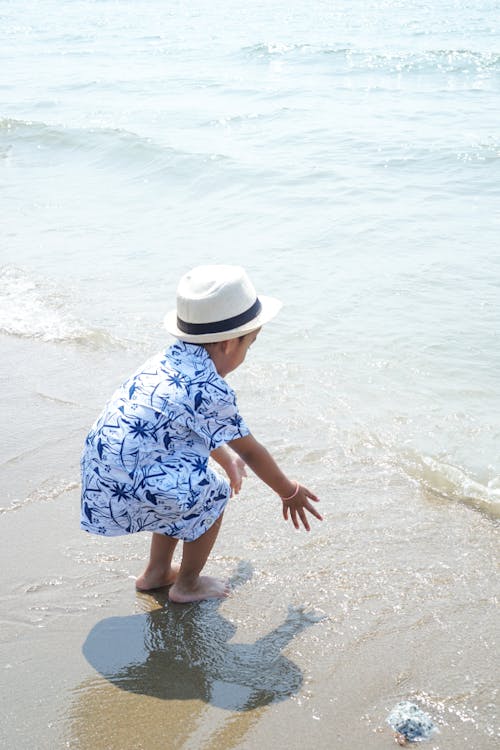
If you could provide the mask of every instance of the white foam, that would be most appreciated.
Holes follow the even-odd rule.
[[[495,518],[500,516],[500,490],[498,477],[483,483],[472,477],[468,472],[461,468],[437,459],[431,456],[414,454],[403,459],[403,465],[406,473],[427,490],[433,493],[465,504],[483,511]]]
[[[93,329],[81,322],[72,314],[68,296],[54,284],[48,280],[36,278],[26,270],[10,265],[0,267],[0,332],[13,336],[37,339],[48,342],[75,342],[82,341],[95,342],[99,339],[111,338],[103,332]]]

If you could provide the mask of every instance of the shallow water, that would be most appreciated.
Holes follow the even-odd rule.
[[[0,595],[7,704],[2,732],[6,747],[161,748],[167,735],[173,748],[252,748],[281,745],[285,731],[288,747],[384,747],[392,743],[384,719],[398,700],[413,699],[432,715],[441,730],[429,747],[488,749],[498,742],[496,630],[499,489],[498,446],[500,155],[498,112],[500,57],[497,2],[370,1],[354,7],[347,3],[183,3],[44,0],[0,3],[0,54],[8,73],[0,82],[0,194],[3,234],[0,256],[0,318],[3,458],[0,524],[4,578]],[[147,551],[147,537],[113,540],[91,539],[78,531],[78,460],[84,434],[113,388],[166,340],[161,326],[181,272],[202,261],[245,264],[259,289],[284,299],[283,313],[261,334],[245,365],[231,377],[245,419],[286,469],[320,494],[325,521],[306,536],[283,525],[271,493],[251,478],[228,512],[209,572],[239,576],[233,598],[189,608],[182,614],[162,597],[136,596],[132,586]]]

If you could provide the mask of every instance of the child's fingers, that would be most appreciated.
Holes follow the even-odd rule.
[[[307,505],[309,506],[306,506],[308,511],[315,517],[319,520],[323,520],[323,518],[321,514],[311,505]]]
[[[295,529],[299,530],[300,529],[300,525],[297,518],[297,511],[294,507],[290,508],[290,514],[292,522],[295,528]]]
[[[308,503],[308,504],[299,507],[283,505],[283,516],[285,520],[288,520],[289,513],[293,524],[296,529],[300,529],[300,525],[301,523],[308,532],[310,528],[306,510],[319,520],[322,522],[323,518],[321,515],[313,506]]]
[[[307,488],[303,487],[305,493],[307,497],[315,502],[319,502],[319,497],[309,490]]]
[[[302,524],[307,531],[311,530],[303,507],[297,507],[292,506],[289,508],[290,512],[290,516],[295,529],[300,530]]]
[[[299,515],[303,525],[306,531],[310,531],[310,527],[308,522],[307,517],[303,509],[299,510]]]

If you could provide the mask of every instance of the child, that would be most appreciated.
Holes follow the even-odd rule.
[[[199,266],[181,278],[177,292],[177,309],[166,315],[165,326],[178,340],[168,349],[153,357],[116,391],[88,435],[82,459],[82,501],[81,526],[85,531],[110,536],[147,530],[153,532],[149,563],[135,584],[140,591],[171,585],[169,599],[181,603],[228,596],[228,584],[215,578],[200,575],[216,539],[226,503],[233,493],[239,493],[246,464],[281,498],[283,517],[299,529],[301,524],[309,531],[307,512],[322,520],[313,503],[319,499],[305,487],[286,477],[267,450],[252,435],[237,410],[235,394],[223,378],[241,364],[263,325],[276,315],[282,303],[270,297],[258,297],[245,271],[237,266]],[[229,483],[207,465],[210,455],[226,471]],[[178,540],[184,540],[180,567],[171,563]]]

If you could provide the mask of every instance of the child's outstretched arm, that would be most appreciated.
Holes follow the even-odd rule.
[[[310,501],[318,502],[319,498],[305,487],[296,482],[290,480],[281,470],[267,449],[251,435],[231,441],[230,446],[255,473],[264,482],[275,492],[280,496],[283,504],[283,516],[286,521],[290,517],[295,528],[300,529],[300,521],[306,530],[310,530],[306,511],[322,521],[322,517]]]

